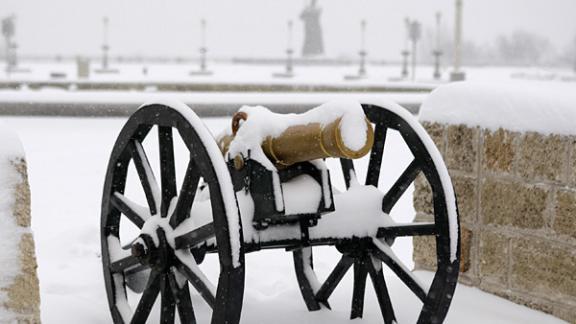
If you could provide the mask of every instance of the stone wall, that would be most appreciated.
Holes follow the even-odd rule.
[[[40,323],[40,305],[39,286],[33,236],[30,227],[31,223],[30,202],[30,192],[25,159],[15,158],[2,165],[2,181],[0,191],[4,203],[3,207],[7,207],[7,213],[3,213],[2,226],[10,232],[0,237],[0,244],[3,249],[15,250],[3,253],[5,263],[0,266],[0,294],[1,298],[0,309],[0,323],[12,323],[33,324]]]
[[[520,133],[499,129],[495,131],[461,125],[443,125],[436,123],[424,122],[424,126],[430,134],[443,156],[450,172],[457,196],[460,214],[462,254],[461,271],[461,282],[556,316],[576,324],[576,136],[542,135],[534,132]],[[431,195],[426,183],[418,178],[414,194],[414,201],[418,220],[432,220]],[[434,241],[429,239],[414,239],[414,260],[417,269],[431,269],[434,265]]]

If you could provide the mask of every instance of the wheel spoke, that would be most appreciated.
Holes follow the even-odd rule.
[[[312,248],[308,246],[307,248],[297,249],[293,251],[293,257],[295,270],[298,283],[305,303],[309,311],[319,310],[320,306],[315,297],[316,290],[319,289],[319,284],[313,270],[313,261]]]
[[[396,323],[396,320],[390,297],[385,280],[380,262],[377,262],[379,266],[377,267],[373,259],[368,259],[366,263],[371,280],[376,293],[377,298],[384,320],[384,324],[391,324]]]
[[[419,164],[415,158],[407,168],[400,176],[390,189],[386,194],[383,199],[382,209],[384,213],[389,213],[406,190],[415,179],[420,171]]]
[[[215,236],[215,232],[214,227],[212,222],[208,224],[204,225],[193,230],[185,234],[175,237],[175,249],[181,249],[185,248],[192,247],[205,241]]]
[[[345,255],[343,255],[341,259],[324,283],[320,288],[316,294],[316,299],[321,302],[325,303],[333,292],[336,287],[342,279],[348,270],[352,265],[354,263],[354,259]]]
[[[115,273],[119,273],[129,268],[139,264],[139,260],[135,257],[130,255],[117,261],[111,263],[109,267],[111,272]]]
[[[176,250],[175,253],[181,263],[178,267],[178,269],[188,280],[192,285],[200,294],[210,307],[214,308],[215,302],[216,289],[212,284],[205,276],[197,265],[192,254],[189,250]]]
[[[181,190],[178,199],[175,210],[170,220],[170,225],[175,228],[188,217],[190,211],[197,191],[198,185],[200,179],[200,175],[197,169],[194,161],[191,157],[187,168]]]
[[[379,123],[376,126],[374,134],[374,144],[371,151],[365,185],[372,185],[378,187],[379,178],[384,148],[386,140],[387,128],[383,124]]]
[[[366,281],[368,273],[365,262],[365,260],[356,260],[354,263],[354,272],[353,295],[351,311],[351,319],[359,318],[363,318],[363,314],[365,291]]]
[[[346,187],[347,188],[349,188],[351,184],[351,181],[356,181],[356,176],[353,161],[349,159],[340,159],[341,166],[345,181]]]
[[[149,212],[146,208],[139,205],[133,202],[123,195],[117,192],[115,192],[111,197],[110,201],[113,206],[119,211],[123,214],[135,225],[141,229],[145,222],[149,217]]]
[[[168,278],[169,274],[167,274],[162,277],[161,284],[161,313],[160,324],[173,324],[175,317],[175,299],[171,288],[169,282]]]
[[[425,222],[420,223],[396,224],[392,226],[382,227],[378,229],[377,234],[377,238],[391,238],[411,236],[429,236],[436,235],[437,232],[435,223]]]
[[[145,323],[149,315],[158,295],[160,291],[161,280],[159,272],[153,271],[150,275],[145,291],[144,291],[132,318],[131,324],[138,324]]]
[[[173,273],[169,273],[168,276],[169,283],[175,299],[177,308],[181,323],[191,324],[195,324],[196,322],[194,311],[189,290],[188,285],[186,281],[182,287],[179,286],[175,278]]]
[[[427,295],[427,290],[417,277],[403,264],[388,245],[379,241],[378,239],[373,239],[374,245],[373,256],[385,263],[414,294],[423,302],[424,302]]]
[[[131,153],[138,174],[152,215],[157,214],[159,205],[161,200],[161,193],[149,162],[141,143],[136,140],[131,140]]]
[[[175,162],[172,129],[171,127],[162,126],[158,126],[158,134],[160,158],[161,188],[162,197],[161,206],[161,216],[166,217],[172,198],[176,196],[177,192],[176,185]]]

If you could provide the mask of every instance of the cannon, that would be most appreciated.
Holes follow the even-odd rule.
[[[267,249],[283,249],[292,254],[297,281],[305,304],[310,312],[330,307],[330,297],[348,271],[353,270],[351,319],[363,317],[367,277],[371,278],[384,324],[398,323],[384,271],[387,267],[415,298],[414,311],[417,323],[440,323],[444,321],[452,300],[459,273],[460,247],[457,203],[449,175],[437,148],[423,128],[410,113],[394,103],[378,102],[361,104],[352,102],[329,103],[302,114],[276,114],[259,107],[244,107],[233,117],[231,127],[215,138],[190,107],[180,103],[161,102],[144,105],[129,118],[114,144],[108,166],[103,193],[101,215],[102,264],[109,306],[114,323],[206,323],[219,324],[240,322],[245,286],[245,254]],[[423,284],[390,248],[401,237],[427,237],[436,247],[436,254],[430,257],[437,264],[430,285]],[[398,223],[389,215],[418,176],[429,184],[434,221]],[[385,142],[392,135],[410,151],[412,160],[391,185],[383,185],[381,174],[389,170],[384,156],[397,150]],[[324,279],[314,272],[314,250],[324,246],[334,247],[340,255],[329,275]],[[355,160],[365,155],[367,160],[366,175],[361,180]],[[343,191],[334,189],[335,173],[341,173],[345,183]]]

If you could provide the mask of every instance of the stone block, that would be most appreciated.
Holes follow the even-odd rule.
[[[518,137],[518,133],[511,132],[501,128],[494,132],[486,130],[484,133],[484,151],[482,164],[484,169],[490,171],[494,172],[511,173],[513,168],[513,163],[515,159],[517,149],[516,146],[516,142]]]
[[[440,153],[444,155],[445,151],[445,129],[444,125],[438,123],[432,122],[423,122],[423,126],[427,132],[430,136],[437,147],[439,149]]]
[[[434,214],[434,210],[433,205],[431,188],[424,175],[419,174],[414,182],[415,188],[413,196],[413,201],[414,207],[417,212],[432,215]]]
[[[574,137],[571,139],[570,150],[571,152],[569,162],[569,182],[572,186],[576,186],[576,140]]]
[[[473,224],[477,222],[477,206],[478,202],[477,183],[476,179],[471,177],[457,176],[452,176],[452,181],[457,198],[460,220],[462,222],[468,224]]]
[[[413,258],[415,265],[415,269],[421,270],[419,269],[434,271],[437,265],[436,252],[436,248],[435,237],[431,236],[422,236],[420,237],[414,237],[413,242]]]
[[[532,132],[530,132],[521,137],[519,153],[517,165],[518,174],[526,179],[537,180],[557,181],[559,182],[564,180],[564,170],[566,170],[566,163],[568,155],[569,138],[557,135],[551,135],[547,136]]]
[[[554,208],[555,212],[555,216],[553,224],[553,228],[556,233],[570,236],[576,239],[576,191],[561,190],[557,193]]]
[[[479,127],[471,128],[464,125],[449,125],[446,131],[447,135],[447,145],[445,153],[445,157],[446,163],[449,169],[457,170],[471,173],[475,171],[477,162],[479,135]]]
[[[472,247],[473,243],[472,238],[473,240],[473,232],[465,226],[461,226],[460,229],[461,258],[460,265],[460,272],[463,273],[468,272],[471,268],[472,261],[471,254]]]
[[[437,263],[436,247],[435,238],[431,236],[426,236],[422,237],[414,237],[413,242],[414,249],[413,253],[413,257],[416,269],[435,270]],[[473,232],[465,226],[461,226],[460,231],[461,238],[460,242],[461,246],[461,252],[460,273],[468,272],[471,268],[471,264],[472,260],[471,255]],[[430,221],[426,215],[422,215],[416,217],[415,221]]]
[[[531,294],[544,297],[555,300],[565,300],[568,302],[576,302],[576,255],[576,251],[547,241],[533,238],[519,238],[517,239],[512,239],[511,258],[512,263],[510,280],[512,289],[516,289],[528,292]]]
[[[572,324],[576,324],[576,302],[570,305],[556,305],[553,310],[552,315],[553,315],[568,322]]]
[[[7,301],[4,306],[11,311],[15,313],[18,323],[40,323],[40,307],[39,284],[36,274],[37,266],[35,255],[33,236],[29,233],[23,234],[19,245],[20,253],[21,272],[14,280],[10,287],[6,288]]]
[[[525,229],[541,229],[545,224],[545,215],[547,198],[549,194],[549,188],[531,185],[526,185],[514,182],[500,181],[489,178],[482,182],[481,211],[482,219],[485,224],[490,224],[508,226],[513,226]]]
[[[18,226],[23,227],[31,227],[30,194],[30,190],[28,181],[26,160],[20,159],[17,160],[12,162],[13,166],[22,178],[20,182],[16,185],[15,192],[15,198],[14,215],[16,219]]]
[[[501,234],[487,230],[486,229],[481,235],[479,253],[479,262],[480,276],[482,281],[487,280],[506,285],[508,276],[509,258],[509,238]]]
[[[430,236],[423,236],[421,237],[414,237],[413,242],[413,258],[415,265],[415,269],[434,270],[436,269],[436,251],[435,238]],[[434,221],[433,215],[421,213],[417,213],[414,222],[427,222]]]

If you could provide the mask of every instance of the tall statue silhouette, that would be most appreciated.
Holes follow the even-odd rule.
[[[309,5],[301,12],[300,18],[304,23],[304,44],[302,50],[302,55],[306,57],[310,56],[321,55],[324,53],[324,48],[321,24],[320,23],[321,8],[317,7],[317,0],[311,0]]]

